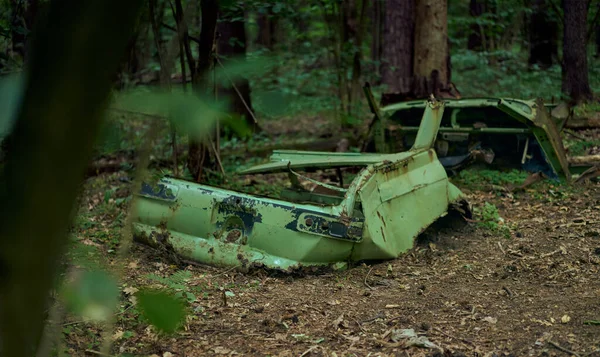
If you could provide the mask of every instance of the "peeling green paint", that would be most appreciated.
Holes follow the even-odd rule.
[[[407,152],[392,154],[340,154],[332,155],[316,152],[278,151],[274,154],[271,163],[248,169],[245,173],[268,173],[310,168],[330,168],[358,166],[363,168],[348,187],[335,191],[340,199],[314,199],[322,195],[306,192],[286,196],[287,200],[261,197],[166,177],[160,181],[158,190],[143,190],[135,208],[135,234],[138,239],[154,246],[166,241],[175,252],[188,259],[219,266],[231,266],[247,269],[262,267],[290,271],[322,267],[341,269],[350,261],[391,259],[412,248],[416,236],[455,205],[466,204],[461,191],[449,182],[445,171],[432,148],[444,110],[444,103],[432,100],[427,102],[415,146]]]

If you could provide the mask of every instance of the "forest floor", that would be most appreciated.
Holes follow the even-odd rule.
[[[125,258],[125,274],[115,328],[112,334],[114,355],[202,356],[222,355],[271,356],[538,356],[600,356],[600,184],[591,182],[573,186],[547,181],[538,183],[518,193],[510,193],[498,188],[523,180],[526,175],[515,171],[504,173],[469,170],[451,180],[465,192],[476,211],[476,220],[460,228],[428,230],[419,239],[412,250],[395,260],[354,266],[345,271],[321,275],[289,276],[263,271],[245,273],[194,264],[180,267],[150,248],[135,243]],[[89,177],[84,186],[69,255],[71,266],[102,265],[110,267],[115,261],[126,214],[132,172],[119,171]],[[172,336],[160,335],[142,319],[136,307],[135,292],[152,284],[183,292],[189,304],[189,314],[184,327]],[[62,327],[65,351],[70,355],[99,355],[103,326],[68,315]],[[410,347],[399,337],[403,329],[412,329],[435,345],[430,348]]]

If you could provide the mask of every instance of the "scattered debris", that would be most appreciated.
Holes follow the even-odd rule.
[[[390,340],[406,347],[410,347],[414,346],[416,347],[436,349],[442,351],[442,348],[437,345],[433,343],[425,336],[418,336],[414,329],[396,329],[391,331],[390,336]]]

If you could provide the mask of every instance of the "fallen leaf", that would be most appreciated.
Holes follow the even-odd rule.
[[[492,316],[487,316],[482,319],[483,321],[488,322],[492,324],[496,324],[497,322],[497,318],[491,317]]]
[[[566,315],[563,315],[561,318],[561,323],[565,324],[569,322],[571,320],[570,316]]]
[[[332,326],[337,329],[342,324],[344,316],[344,313],[337,318],[337,319],[333,321]]]
[[[170,352],[165,352],[163,355],[163,357],[173,357],[174,355]]]
[[[113,334],[112,338],[114,342],[115,341],[119,340],[123,337],[124,333],[125,332],[120,329],[119,329]]]
[[[394,329],[390,335],[390,339],[394,342],[398,342],[403,341],[405,346],[408,347],[413,346],[425,348],[433,348],[441,350],[441,348],[435,344],[428,340],[427,336],[418,336],[414,330],[415,329]]]
[[[131,295],[136,293],[137,291],[138,293],[138,289],[134,287],[127,287],[123,289],[123,293],[124,291],[127,295]]]
[[[228,354],[232,351],[224,347],[218,346],[216,347],[214,347],[213,350],[216,354]]]

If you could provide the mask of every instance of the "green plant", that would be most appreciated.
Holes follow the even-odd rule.
[[[467,169],[460,172],[458,176],[459,181],[466,186],[479,188],[485,185],[497,185],[520,184],[527,178],[528,174],[527,172],[515,169],[507,171],[503,171],[483,169]]]
[[[500,215],[498,209],[495,205],[486,201],[482,208],[476,207],[474,208],[474,212],[478,217],[478,225],[483,228],[490,230],[490,231],[502,234],[504,237],[509,238],[511,234],[511,230],[504,220]]]
[[[169,290],[173,291],[175,297],[180,298],[184,298],[191,303],[197,301],[197,298],[195,294],[202,291],[197,287],[192,287],[187,284],[192,278],[192,273],[188,271],[179,271],[167,277],[163,277],[153,273],[147,275],[146,277],[150,280],[158,283],[165,286]]]

